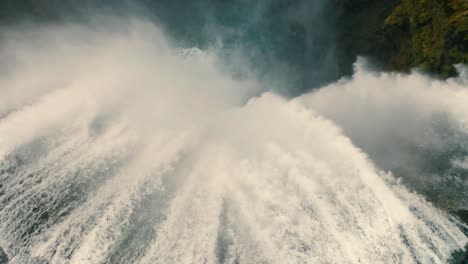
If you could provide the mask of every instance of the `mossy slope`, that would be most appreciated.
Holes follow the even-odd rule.
[[[436,74],[442,77],[449,77],[455,74],[454,64],[461,63],[468,63],[468,1],[464,0],[403,0],[386,19],[384,25],[384,34],[386,41],[391,43],[389,52],[391,55],[386,63],[391,69],[395,70],[406,71],[413,67],[417,67],[427,72]]]

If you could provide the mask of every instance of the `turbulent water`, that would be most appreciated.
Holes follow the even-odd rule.
[[[97,27],[66,25],[14,30],[3,35],[0,72],[0,245],[13,263],[447,263],[455,251],[463,249],[468,242],[466,226],[412,190],[425,191],[414,184],[442,186],[446,176],[457,189],[451,205],[453,209],[466,209],[468,160],[465,156],[468,128],[468,92],[466,75],[446,81],[436,81],[418,74],[406,75],[371,73],[358,63],[354,76],[297,98],[287,99],[268,91],[268,85],[247,77],[235,78],[221,67],[215,50],[179,49],[152,23],[132,19],[125,23]],[[457,171],[449,175],[433,172],[431,177],[418,169],[427,166],[418,160],[426,151],[437,150],[454,143],[459,151],[449,157],[450,168]],[[435,129],[440,125],[452,132],[446,134]],[[425,150],[411,153],[404,146]]]

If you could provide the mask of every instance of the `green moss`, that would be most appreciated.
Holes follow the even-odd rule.
[[[396,49],[388,52],[394,53],[388,63],[389,68],[396,70],[406,71],[413,67],[418,67],[425,71],[437,74],[443,77],[448,77],[453,76],[456,72],[453,65],[459,63],[468,63],[468,1],[464,0],[403,0],[385,20],[385,29],[386,38],[398,38],[402,39],[400,46],[394,47]]]

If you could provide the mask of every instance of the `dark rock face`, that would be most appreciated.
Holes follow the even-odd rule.
[[[352,65],[355,61],[357,56],[370,56],[377,59],[380,64],[385,65],[392,55],[387,52],[393,48],[386,41],[383,29],[385,20],[392,11],[402,0],[334,0],[333,9],[336,20],[337,47],[338,57],[340,60],[341,72],[345,74],[352,74]]]
[[[2,248],[0,246],[0,264],[7,264],[8,262],[8,257]]]

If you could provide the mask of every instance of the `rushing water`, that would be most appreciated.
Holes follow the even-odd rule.
[[[1,49],[0,89],[0,245],[13,263],[447,263],[454,251],[463,249],[468,242],[466,226],[402,184],[419,191],[417,181],[426,186],[439,184],[450,177],[454,190],[452,209],[466,209],[467,189],[465,147],[468,119],[468,94],[466,77],[438,82],[418,74],[406,75],[370,73],[358,65],[354,76],[297,98],[288,99],[264,90],[266,85],[251,78],[234,78],[222,71],[215,50],[176,49],[152,23],[136,20],[106,28],[66,25],[9,32]],[[410,152],[404,147],[415,148],[424,143],[428,151],[439,151],[442,143],[456,144],[460,150],[449,157],[450,166],[458,171],[449,175],[440,173],[422,174],[424,151]],[[442,119],[449,123],[452,133],[444,134],[435,129]]]

